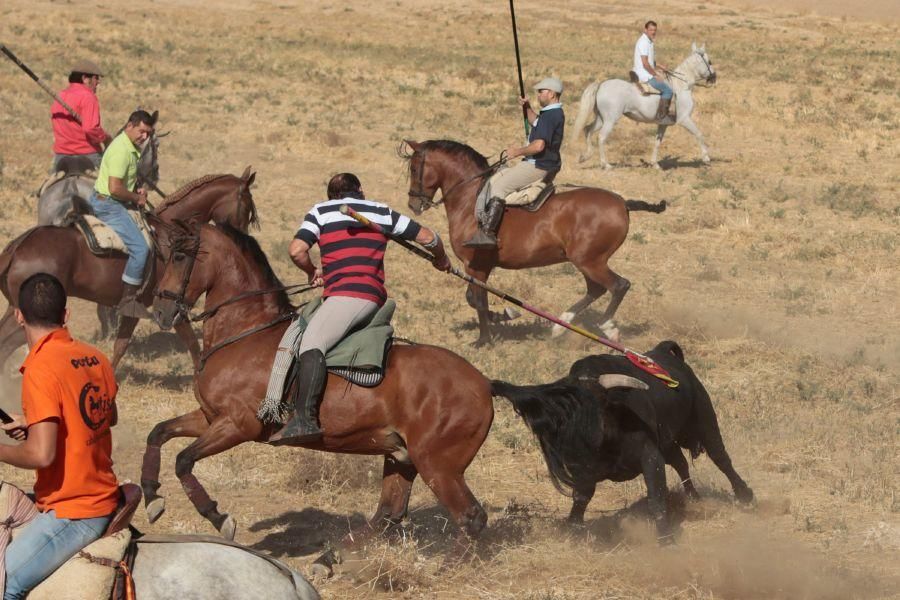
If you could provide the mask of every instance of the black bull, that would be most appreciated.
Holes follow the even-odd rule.
[[[538,439],[554,485],[563,493],[574,497],[569,521],[580,523],[598,482],[605,480],[624,481],[643,475],[647,487],[649,507],[662,540],[670,537],[671,527],[666,510],[665,464],[672,465],[681,479],[689,497],[698,498],[681,448],[689,450],[693,458],[705,451],[729,480],[739,502],[752,502],[753,492],[735,471],[723,443],[710,397],[702,384],[684,360],[683,352],[675,342],[664,341],[647,354],[665,368],[680,383],[676,389],[668,388],[659,380],[634,366],[625,357],[609,355],[590,356],[573,363],[568,376],[553,383],[529,386],[517,386],[501,381],[492,381],[493,394],[507,398]],[[608,374],[620,374],[628,377],[609,380]]]

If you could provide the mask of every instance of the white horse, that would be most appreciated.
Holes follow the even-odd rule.
[[[633,83],[619,79],[612,79],[601,82],[592,82],[583,92],[575,127],[576,135],[585,137],[586,151],[579,157],[579,162],[585,162],[592,154],[591,135],[599,130],[599,146],[601,166],[606,169],[612,168],[606,159],[604,145],[617,120],[624,115],[635,121],[645,123],[657,123],[655,117],[659,102],[659,95],[642,95]],[[702,134],[691,118],[694,102],[692,96],[693,87],[701,83],[711,85],[715,83],[716,75],[705,49],[705,45],[698,47],[694,42],[691,54],[666,78],[675,95],[676,120],[658,126],[651,164],[658,169],[658,149],[668,126],[674,124],[681,125],[696,137],[700,146],[702,160],[706,163],[710,162],[709,153]]]

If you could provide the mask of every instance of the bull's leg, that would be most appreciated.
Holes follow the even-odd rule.
[[[710,458],[714,463],[726,476],[731,484],[737,500],[744,503],[752,503],[754,496],[752,490],[737,473],[725,448],[721,435],[716,416],[707,392],[701,385],[697,385],[697,396],[695,400],[695,411],[698,422],[696,426],[700,434],[702,444]]]
[[[584,516],[586,508],[593,497],[596,489],[596,483],[591,483],[590,485],[586,485],[573,490],[573,503],[568,520],[569,523],[577,525],[583,524],[584,520]]]
[[[195,372],[199,369],[201,352],[199,343],[191,325],[190,321],[183,319],[178,319],[174,326],[175,331],[187,348],[191,356]]]
[[[666,505],[666,489],[665,461],[655,441],[644,435],[644,440],[641,446],[641,468],[648,492],[648,501],[650,512],[656,524],[658,539],[661,544],[673,542],[672,530]]]
[[[151,524],[158,520],[165,510],[165,501],[157,492],[160,487],[159,478],[162,445],[171,439],[177,437],[198,437],[210,426],[202,410],[198,409],[184,415],[161,422],[152,429],[147,439],[147,444],[143,458],[141,477],[141,482],[148,519]]]
[[[135,329],[140,319],[131,317],[127,317],[123,315],[120,320],[114,344],[114,348],[113,357],[111,361],[111,367],[115,370],[123,357],[129,345]]]
[[[688,497],[693,500],[698,500],[700,496],[694,486],[691,478],[688,464],[680,447],[673,445],[665,453],[666,463],[673,467],[681,480],[682,485]]]
[[[203,458],[220,453],[248,440],[241,432],[229,417],[219,417],[210,424],[209,428],[176,456],[176,474],[186,494],[197,511],[203,516],[227,539],[233,539],[236,531],[236,522],[226,513],[219,513],[216,502],[214,502],[192,472],[194,464]]]
[[[340,545],[342,549],[350,549],[357,547],[377,533],[386,532],[394,526],[400,523],[407,514],[410,495],[413,483],[417,475],[415,465],[400,463],[390,456],[386,456],[384,461],[382,489],[379,504],[374,515],[363,527],[354,529],[345,536]],[[316,559],[313,565],[314,572],[329,577],[332,573],[332,565],[340,561],[340,555],[330,550]]]

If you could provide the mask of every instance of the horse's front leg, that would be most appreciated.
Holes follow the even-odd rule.
[[[159,479],[162,445],[171,439],[177,437],[199,437],[210,425],[201,409],[197,409],[189,413],[158,423],[149,434],[142,463],[141,482],[148,519],[151,524],[158,520],[165,510],[165,499],[157,493],[160,487]]]
[[[710,163],[711,160],[709,155],[709,151],[704,139],[703,134],[688,115],[684,119],[679,121],[679,124],[693,134],[696,138],[700,146],[701,154],[701,158],[704,163]]]
[[[236,530],[236,521],[226,513],[219,513],[216,503],[208,494],[203,486],[192,473],[193,465],[200,459],[223,452],[248,440],[245,436],[229,417],[218,417],[197,439],[178,454],[176,458],[176,474],[185,492],[196,510],[210,522],[225,539],[233,540]]]
[[[479,329],[479,337],[473,344],[476,348],[491,343],[490,324],[490,313],[486,290],[471,284],[467,287],[466,298],[469,305],[477,310]]]
[[[664,136],[667,129],[667,125],[658,125],[651,161],[651,165],[659,170],[661,168],[658,162],[659,149]]]

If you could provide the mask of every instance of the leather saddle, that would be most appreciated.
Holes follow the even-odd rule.
[[[543,179],[528,186],[509,195],[505,200],[507,207],[512,208],[522,209],[532,212],[539,210],[542,206],[555,192],[555,186],[553,182],[559,171],[555,170],[547,172]]]
[[[661,92],[652,87],[649,83],[644,82],[640,82],[639,78],[633,70],[629,72],[629,79],[637,88],[640,93],[645,96],[652,95],[661,95]]]

